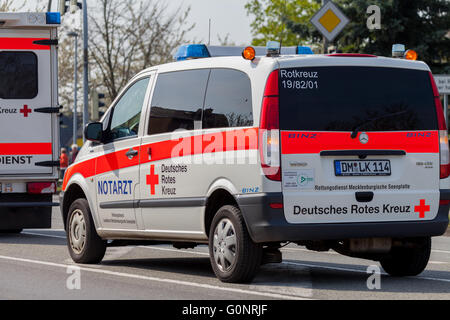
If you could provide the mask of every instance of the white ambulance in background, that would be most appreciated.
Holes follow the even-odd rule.
[[[60,23],[60,13],[0,13],[0,232],[19,232],[25,228],[47,228],[51,226],[51,207],[58,205],[52,202],[52,196],[56,191],[59,162],[58,77],[57,40],[57,29]]]

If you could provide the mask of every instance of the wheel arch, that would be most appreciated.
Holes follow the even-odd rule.
[[[74,175],[75,181],[71,181],[64,192],[64,196],[63,196],[61,208],[62,212],[61,211],[65,230],[67,227],[67,218],[69,209],[71,204],[77,199],[83,198],[87,200],[90,208],[95,227],[97,228],[98,224],[96,215],[94,214],[95,210],[94,206],[95,202],[87,195],[89,195],[87,186],[83,180],[77,179],[78,178],[85,179],[82,177],[75,177]]]

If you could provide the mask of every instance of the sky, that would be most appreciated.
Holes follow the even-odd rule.
[[[211,45],[218,45],[218,35],[223,39],[229,33],[229,41],[233,42],[237,45],[244,44],[250,44],[252,38],[250,29],[251,17],[247,17],[245,7],[246,0],[167,0],[171,7],[176,8],[181,5],[185,7],[191,6],[191,11],[189,21],[196,24],[195,28],[187,36],[208,42],[208,20],[211,19]]]
[[[238,45],[249,45],[252,39],[250,29],[251,17],[247,16],[244,6],[246,2],[245,0],[166,0],[169,10],[176,10],[180,5],[184,8],[191,7],[191,11],[188,20],[190,25],[195,23],[194,29],[187,34],[187,39],[194,39],[198,42],[202,42],[207,43],[208,39],[208,22],[211,18],[211,45],[219,45],[218,34],[223,40],[228,35],[228,41]],[[57,4],[58,0],[53,0],[53,10],[57,10]],[[36,0],[43,3],[48,3],[48,0]]]

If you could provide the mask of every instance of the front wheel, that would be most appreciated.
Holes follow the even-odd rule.
[[[262,254],[262,246],[254,243],[250,237],[240,210],[236,207],[231,205],[227,205],[220,208],[213,219],[209,234],[209,245],[210,259],[213,270],[216,275],[221,281],[233,283],[250,282],[256,274],[261,264]]]
[[[421,273],[426,267],[428,263],[431,251],[431,238],[428,237],[416,239],[411,242],[411,246],[394,247],[387,258],[380,260],[380,263],[383,268],[389,275],[398,277],[403,276],[415,276]]]
[[[99,237],[97,233],[93,222],[89,205],[86,199],[76,199],[69,208],[69,213],[67,219],[67,240],[69,252],[74,262],[90,264],[98,263],[103,259],[106,249],[106,242]]]

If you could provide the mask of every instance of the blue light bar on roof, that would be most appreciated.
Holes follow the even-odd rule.
[[[47,12],[46,15],[46,24],[60,24],[61,22],[61,16],[59,12]]]
[[[210,55],[206,45],[202,44],[191,44],[187,45],[182,45],[178,50],[174,56],[175,61],[180,61],[189,59],[204,58],[210,57]]]
[[[314,53],[310,47],[304,46],[297,46],[297,54],[314,54]]]

